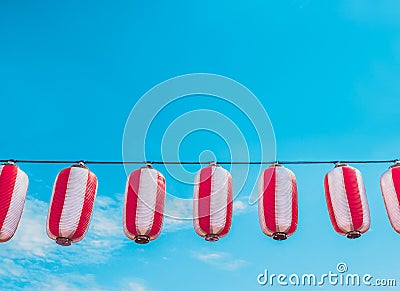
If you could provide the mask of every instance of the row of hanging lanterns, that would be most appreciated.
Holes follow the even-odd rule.
[[[88,229],[93,210],[98,184],[96,176],[82,162],[60,171],[55,180],[48,213],[46,226],[48,236],[61,246],[68,246],[83,239]],[[123,211],[123,228],[127,237],[140,244],[145,244],[157,238],[161,234],[166,193],[165,177],[149,165],[131,172],[127,180]],[[352,239],[358,238],[370,228],[370,215],[366,193],[361,173],[356,168],[343,164],[338,164],[326,174],[324,181],[325,194],[328,211],[334,230],[340,234]],[[196,233],[208,241],[216,241],[228,234],[232,222],[233,200],[232,177],[228,171],[214,163],[198,171],[195,180],[193,206],[193,222]],[[296,178],[293,172],[279,164],[275,164],[261,172],[258,183],[258,212],[261,229],[266,235],[276,240],[284,240],[295,233],[298,223],[298,198]],[[0,165],[0,242],[5,242],[11,239],[15,233],[22,214],[28,188],[28,176],[13,162]],[[396,232],[400,233],[400,163],[395,163],[381,177],[381,188],[390,223]]]

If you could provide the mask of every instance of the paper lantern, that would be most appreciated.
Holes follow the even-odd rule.
[[[132,172],[128,178],[125,194],[125,199],[123,219],[123,225],[126,236],[139,244],[145,244],[155,239],[160,235],[162,227],[164,207],[166,194],[165,179],[161,173],[149,166],[147,166]]]
[[[382,174],[380,182],[383,197],[388,216],[391,224],[394,230],[398,233],[400,233],[400,164],[397,163],[391,167],[385,172]]]
[[[356,169],[347,165],[337,165],[335,168],[326,174],[324,183],[327,205],[331,221],[334,228],[338,233],[352,239],[358,238],[370,228],[370,216],[367,198],[362,176],[359,170]]]
[[[268,236],[269,236],[276,240],[284,240],[293,234],[297,228],[298,218],[297,189],[296,178],[292,171],[280,165],[273,165],[265,170],[261,175],[259,179],[258,186],[259,195],[258,206],[259,221],[263,232]]]
[[[96,196],[98,183],[95,175],[86,167],[82,164],[74,165],[61,171],[56,178],[51,199],[47,220],[47,233],[50,238],[56,241],[57,245],[68,246],[83,239],[87,231],[92,213],[94,202]]]
[[[0,165],[0,242],[5,242],[11,239],[14,235],[17,229],[23,210],[29,183],[28,176],[17,166],[12,163]]]
[[[232,178],[229,172],[221,167],[216,165],[212,165],[200,170],[195,179],[194,198],[193,206],[194,224],[195,231],[199,236],[203,237],[208,241],[216,241],[223,237],[228,233],[231,226],[232,216]]]

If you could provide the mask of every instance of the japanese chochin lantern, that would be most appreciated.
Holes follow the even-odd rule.
[[[200,170],[195,178],[193,206],[194,226],[196,232],[199,236],[203,237],[208,241],[216,241],[228,234],[231,225],[232,217],[233,196],[232,198],[232,178],[229,172],[221,167],[213,164]]]
[[[332,170],[326,174],[324,184],[326,200],[329,214],[332,224],[336,232],[351,239],[354,239],[359,237],[369,229],[370,225],[370,217],[369,208],[362,176],[358,169],[343,164],[339,164]]]
[[[126,188],[123,218],[123,225],[126,236],[139,244],[145,244],[157,238],[161,232],[163,221],[163,216],[166,193],[165,177],[159,172],[150,166],[146,166],[134,171],[129,175]]]
[[[275,164],[265,170],[260,176],[258,184],[258,190],[259,194],[258,207],[259,220],[262,231],[268,236],[276,240],[284,240],[295,232],[298,222],[297,185],[295,176],[292,171],[280,165]]]
[[[54,185],[47,220],[47,233],[50,238],[56,241],[57,245],[68,246],[83,239],[87,231],[90,222],[97,190],[98,183],[95,174],[90,171],[87,167],[81,163],[62,170],[61,170],[56,179]]]
[[[14,235],[17,229],[23,210],[29,183],[28,176],[17,166],[14,163],[10,162],[0,166],[0,242],[5,242],[11,239]]]
[[[400,163],[397,162],[382,174],[380,181],[381,188],[384,201],[386,209],[391,225],[396,232],[400,234]]]

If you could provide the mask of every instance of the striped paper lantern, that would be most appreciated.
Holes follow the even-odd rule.
[[[161,232],[163,221],[163,216],[166,193],[165,179],[162,174],[150,166],[146,166],[134,171],[129,175],[126,188],[123,218],[123,225],[126,236],[139,244],[145,244],[157,238]]]
[[[391,167],[386,171],[382,175],[380,181],[381,188],[384,201],[387,213],[391,224],[394,230],[398,233],[400,233],[400,164],[397,163]]]
[[[228,171],[219,166],[211,165],[200,170],[197,174],[195,180],[193,205],[194,225],[195,230],[198,235],[205,238],[208,241],[216,241],[228,234],[231,225],[232,217],[232,177]]]
[[[292,171],[280,165],[275,165],[266,169],[261,175],[259,179],[258,186],[259,195],[258,206],[259,221],[263,232],[268,236],[269,236],[276,240],[284,240],[293,234],[297,228],[298,218],[297,185],[295,176]]]
[[[0,165],[0,242],[5,242],[11,239],[14,235],[18,226],[23,210],[29,183],[28,176],[17,166],[11,163],[8,164]]]
[[[330,218],[335,231],[352,239],[358,238],[370,228],[370,216],[367,198],[362,176],[359,170],[356,169],[347,165],[337,165],[335,168],[326,174],[324,184],[326,199]]]
[[[56,241],[57,245],[68,246],[83,239],[87,231],[92,213],[94,202],[96,196],[98,183],[95,175],[86,167],[82,164],[74,165],[68,168],[61,170],[55,181],[47,219],[47,233],[50,238]]]

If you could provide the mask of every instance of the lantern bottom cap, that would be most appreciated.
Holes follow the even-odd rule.
[[[360,237],[361,236],[361,232],[359,231],[350,231],[346,233],[346,237],[350,239],[355,239]]]
[[[208,234],[205,236],[205,240],[211,242],[215,242],[219,240],[219,235],[217,234]]]
[[[274,234],[273,232],[272,238],[275,240],[280,240],[278,241],[286,240],[287,238],[287,234],[283,232],[275,232]]]
[[[57,237],[56,242],[58,244],[62,246],[70,246],[72,242],[71,239],[63,237]]]
[[[150,242],[150,237],[146,235],[137,235],[136,237],[135,235],[134,241],[139,244],[146,244]]]

